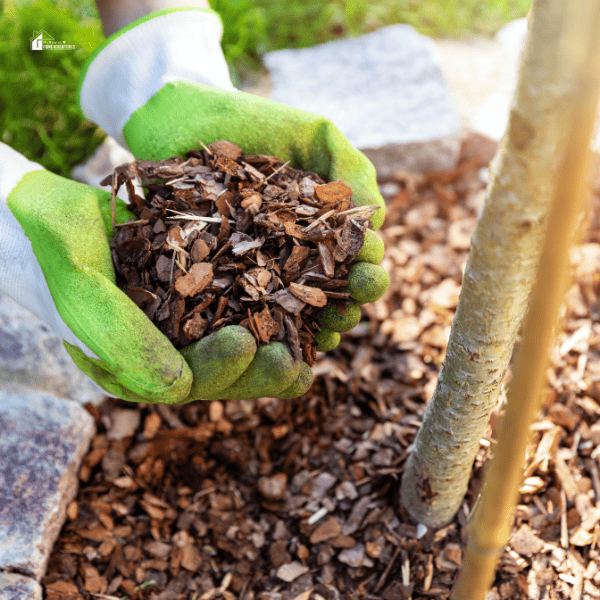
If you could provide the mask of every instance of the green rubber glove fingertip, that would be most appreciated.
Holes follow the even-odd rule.
[[[259,346],[251,363],[241,376],[235,383],[214,395],[210,396],[206,399],[253,399],[261,397],[278,397],[279,393],[287,389],[295,382],[298,377],[302,363],[294,360],[286,344],[278,342],[272,342],[268,344]]]
[[[193,381],[189,399],[193,400],[213,398],[220,391],[232,385],[239,379],[249,366],[254,358],[257,349],[257,345],[253,336],[248,330],[243,327],[234,325],[225,327],[210,335],[184,348],[180,351],[192,371]]]
[[[315,335],[315,341],[317,345],[317,351],[327,352],[332,350],[336,348],[339,344],[341,338],[340,334],[336,331],[331,330],[326,328],[324,328]]]
[[[373,264],[379,264],[383,258],[385,249],[383,240],[376,232],[370,229],[367,229],[365,239],[362,248],[354,260],[361,262],[365,262]]]
[[[348,276],[349,285],[345,290],[352,292],[352,298],[359,304],[374,302],[379,299],[388,288],[390,281],[389,275],[382,267],[368,263],[357,263],[351,267]]]
[[[325,328],[338,332],[345,332],[354,328],[359,322],[361,318],[361,312],[358,304],[352,304],[347,307],[346,314],[342,314],[335,305],[330,304],[325,307],[321,321],[321,325]]]
[[[298,377],[290,387],[281,392],[277,393],[277,397],[285,399],[292,399],[297,398],[307,392],[312,384],[313,378],[313,374],[311,369],[306,363],[302,363]]]

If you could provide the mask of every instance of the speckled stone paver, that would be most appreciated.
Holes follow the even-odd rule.
[[[452,100],[464,128],[475,131],[497,140],[501,138],[507,126],[509,110],[512,103],[517,80],[521,56],[527,33],[527,19],[519,19],[504,26],[493,39],[475,37],[468,40],[435,40],[442,70],[451,90]]]
[[[2,572],[0,570],[0,600],[42,600],[43,596],[41,585],[33,579],[19,574]]]
[[[412,26],[400,24],[386,27],[365,35],[295,50],[280,50],[268,53],[263,58],[273,80],[272,99],[327,117],[335,123],[357,148],[381,147],[386,144],[425,141],[459,133],[459,122],[451,101],[450,92],[442,74],[433,41],[417,32]]]
[[[330,42],[308,48],[279,50],[265,55],[262,60],[270,72],[272,83],[271,98],[276,101],[327,117],[336,124],[353,145],[364,152],[376,166],[380,177],[385,178],[395,170],[421,170],[451,168],[455,166],[460,148],[460,122],[453,106],[450,91],[443,76],[434,42],[408,25],[401,24],[386,27],[358,37]],[[417,156],[426,161],[422,166],[416,163]],[[421,150],[420,145],[426,145],[429,155]]]
[[[79,467],[95,431],[95,426],[91,416],[80,404],[50,394],[12,385],[0,391],[0,569],[27,575],[39,580],[44,574],[52,547],[65,520],[66,506],[76,497]]]
[[[97,404],[105,398],[106,393],[82,372],[76,366],[68,354],[60,338],[55,335],[49,326],[5,295],[0,294],[0,383],[5,382],[18,383],[36,389],[47,391],[53,394],[83,403],[90,402]]]

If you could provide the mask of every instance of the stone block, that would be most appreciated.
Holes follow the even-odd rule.
[[[380,148],[362,148],[363,152],[376,167],[379,181],[383,182],[395,179],[394,174],[398,172],[423,173],[439,170],[452,170],[456,165],[460,152],[461,140],[456,136],[448,136],[443,138],[421,142],[412,142],[401,144],[387,144]]]
[[[62,342],[47,325],[7,296],[0,294],[0,383],[14,383],[24,385],[83,403],[90,402],[98,404],[106,397],[106,393],[96,384],[77,368],[68,354]]]
[[[43,594],[40,584],[34,580],[28,577],[19,574],[13,573],[0,572],[0,600],[42,600]]]
[[[44,574],[50,553],[66,517],[66,507],[76,497],[79,467],[95,432],[95,426],[91,416],[80,404],[43,392],[35,391],[19,386],[11,385],[0,391],[0,506],[0,570],[13,571],[39,580]]]
[[[276,101],[327,117],[337,125],[353,145],[369,155],[379,172],[393,170],[421,169],[404,145],[417,144],[425,168],[445,169],[455,167],[460,148],[460,124],[453,107],[449,91],[439,66],[439,60],[434,42],[407,25],[392,25],[358,37],[331,42],[305,49],[275,51],[264,55],[264,63],[270,72],[272,84],[271,98]]]

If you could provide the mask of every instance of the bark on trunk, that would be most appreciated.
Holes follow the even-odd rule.
[[[565,108],[572,86],[559,42],[564,19],[556,18],[556,13],[568,10],[569,4],[558,0],[538,0],[530,27],[530,38],[523,57],[517,90],[507,131],[493,165],[485,206],[474,233],[457,311],[453,322],[446,356],[433,397],[428,406],[401,482],[401,503],[415,520],[432,527],[441,527],[450,521],[459,508],[467,488],[472,466],[482,435],[498,396],[527,307],[542,246],[545,220],[552,203],[556,175],[566,134]]]

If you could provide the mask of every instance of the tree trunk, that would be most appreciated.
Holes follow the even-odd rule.
[[[528,43],[523,57],[517,90],[506,133],[492,166],[492,174],[483,211],[474,233],[456,314],[452,326],[446,356],[433,397],[428,405],[401,482],[401,503],[415,520],[432,527],[441,527],[450,521],[459,508],[467,488],[473,462],[483,433],[497,399],[527,307],[541,251],[546,218],[552,203],[556,177],[566,133],[569,95],[572,89],[569,67],[561,57],[565,50],[560,43],[564,18],[557,18],[570,8],[563,0],[536,0]]]
[[[452,593],[452,600],[483,600],[493,579],[497,561],[506,543],[513,524],[527,448],[531,438],[531,426],[539,412],[545,386],[549,350],[553,341],[559,313],[571,278],[570,251],[574,241],[579,241],[578,224],[590,195],[590,141],[594,128],[600,96],[600,0],[572,0],[569,4],[564,38],[569,44],[561,44],[570,54],[575,89],[568,112],[571,123],[548,223],[539,269],[523,331],[519,354],[508,391],[506,408],[492,460],[486,467],[485,480],[481,495],[469,520],[467,546],[459,575]]]

